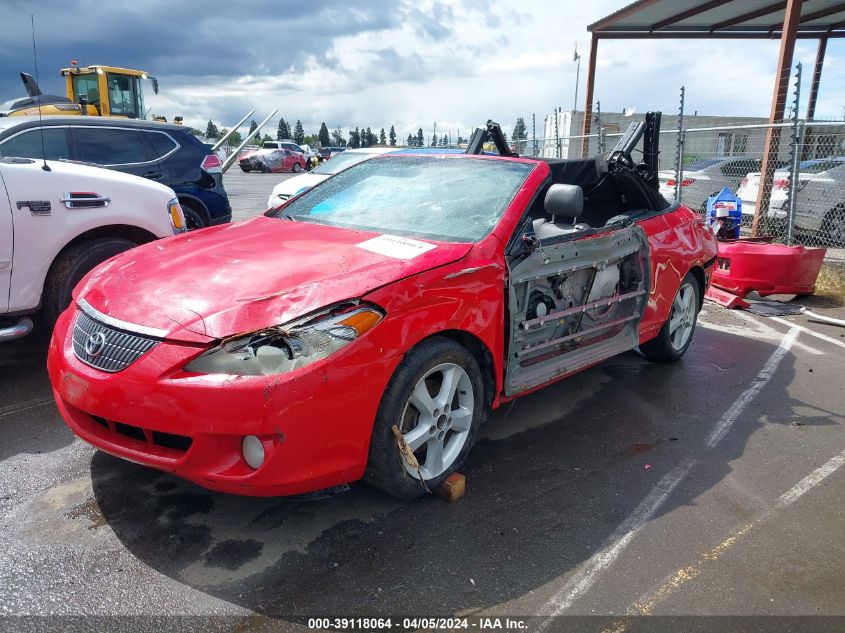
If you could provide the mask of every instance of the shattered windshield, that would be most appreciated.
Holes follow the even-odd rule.
[[[346,152],[337,155],[326,161],[312,171],[311,173],[326,175],[333,175],[351,166],[377,156],[377,154],[365,153]]]
[[[478,241],[492,230],[534,166],[528,163],[480,159],[412,156],[402,157],[394,156],[365,161],[338,174],[268,215],[347,228],[457,242]]]

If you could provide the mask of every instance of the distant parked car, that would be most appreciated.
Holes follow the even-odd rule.
[[[386,147],[369,147],[348,150],[321,164],[309,173],[285,180],[274,187],[268,201],[268,208],[273,208],[292,197],[309,189],[333,175],[351,166],[381,154],[396,151],[396,148]]]
[[[42,160],[5,157],[0,163],[0,342],[18,338],[28,333],[33,325],[30,316],[39,310],[42,322],[50,328],[70,302],[73,289],[93,267],[119,253],[143,243],[184,231],[186,227],[181,208],[173,190],[161,184],[115,171],[57,161],[47,161],[49,171],[44,171]],[[55,143],[55,133],[45,134],[45,142]]]
[[[37,159],[42,157],[42,136],[39,129],[44,129],[44,151],[48,160],[61,160],[91,164],[143,177],[160,183],[174,190],[182,207],[190,230],[231,221],[231,207],[222,182],[222,163],[208,146],[191,134],[188,127],[151,121],[116,118],[51,116],[43,117],[0,117],[0,157],[13,156]]]
[[[830,157],[803,161],[799,165],[795,212],[795,228],[799,231],[816,234],[838,246],[845,245],[845,157]],[[768,217],[783,221],[789,212],[786,206],[790,182],[788,169],[781,169],[774,172],[768,213]],[[742,181],[738,194],[742,201],[742,211],[744,219],[754,217],[760,178],[760,172],[748,173]]]
[[[716,194],[725,187],[736,193],[742,179],[748,172],[760,170],[761,160],[747,157],[714,157],[693,162],[683,169],[681,184],[682,191],[681,196],[682,202],[688,207],[703,213],[706,209],[706,202],[709,197]],[[660,193],[668,200],[673,200],[675,196],[675,173],[671,171],[659,171]]]
[[[301,147],[291,142],[283,141],[265,141],[260,148],[247,151],[242,151],[238,158],[239,166],[243,172],[255,171],[267,173],[276,173],[286,171],[298,172],[306,167],[308,158]]]
[[[347,149],[343,147],[333,146],[321,147],[318,153],[318,159],[322,162],[329,159],[346,150]]]

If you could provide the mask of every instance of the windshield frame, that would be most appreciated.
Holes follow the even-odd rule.
[[[420,155],[387,152],[372,157],[372,160],[390,160],[401,159],[428,160],[435,159],[507,162],[526,165],[527,169],[520,184],[514,188],[511,196],[499,211],[497,219],[479,237],[465,239],[452,236],[415,231],[410,231],[371,226],[352,226],[337,222],[332,223],[315,221],[307,216],[289,214],[289,206],[302,198],[329,183],[337,176],[370,161],[365,160],[340,171],[314,186],[284,201],[281,205],[268,210],[263,214],[267,217],[327,226],[348,230],[392,235],[450,243],[478,243],[490,235],[501,222],[517,197],[541,163],[524,157],[514,158],[496,156],[458,154]]]
[[[349,168],[366,161],[391,152],[376,153],[376,152],[342,152],[325,161],[320,165],[313,169],[310,173],[323,176],[333,176]],[[336,171],[329,173],[320,170],[331,165],[332,161],[341,157],[347,157],[342,160],[348,160],[348,157],[360,158],[356,161],[341,167]]]

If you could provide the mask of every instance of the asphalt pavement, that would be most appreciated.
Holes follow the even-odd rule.
[[[149,627],[153,615],[216,616],[201,628],[230,631],[306,629],[308,616],[600,615],[596,630],[642,630],[637,615],[845,616],[845,389],[845,330],[798,316],[774,320],[707,304],[687,356],[679,363],[659,366],[632,351],[502,408],[489,419],[464,469],[468,494],[453,505],[432,496],[407,504],[355,483],[344,493],[318,500],[261,499],[223,495],[96,451],[69,433],[54,407],[44,365],[46,342],[36,335],[0,347],[0,615],[0,630],[69,630],[73,615],[89,630],[118,629],[117,623]],[[228,173],[225,182],[239,217],[260,212],[278,175]],[[845,309],[816,298],[813,311],[844,318]],[[91,620],[89,616],[136,616],[122,620]],[[547,621],[532,621],[531,629],[543,629]]]

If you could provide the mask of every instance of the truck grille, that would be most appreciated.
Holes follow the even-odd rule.
[[[122,371],[159,342],[157,338],[125,331],[104,324],[79,311],[75,322],[72,339],[74,352],[77,358],[89,366],[111,373]]]

